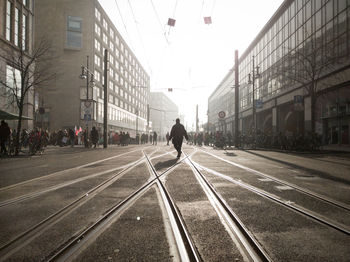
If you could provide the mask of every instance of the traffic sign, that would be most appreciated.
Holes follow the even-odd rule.
[[[87,121],[91,121],[91,114],[84,114],[84,120]]]
[[[224,111],[220,111],[218,114],[219,118],[225,118],[226,114]]]

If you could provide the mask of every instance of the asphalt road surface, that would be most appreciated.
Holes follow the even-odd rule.
[[[112,146],[106,149],[87,149],[80,147],[49,147],[43,154],[29,157],[7,158],[0,159],[0,261],[284,261],[350,261],[350,155],[346,153],[291,153],[255,150],[216,150],[210,147],[197,147],[184,144],[182,158],[176,159],[177,153],[171,145],[160,144],[156,146],[148,145]]]

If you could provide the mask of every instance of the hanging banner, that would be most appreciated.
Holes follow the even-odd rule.
[[[210,16],[208,17],[204,17],[204,20],[205,24],[209,24],[208,25],[212,23],[212,20]]]
[[[169,18],[168,21],[168,25],[174,27],[175,25],[176,20],[171,18]]]

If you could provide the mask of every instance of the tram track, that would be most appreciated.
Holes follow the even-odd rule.
[[[81,195],[77,198],[62,208],[57,211],[46,218],[40,221],[26,230],[15,236],[7,242],[0,247],[0,261],[2,261],[4,257],[7,257],[13,253],[17,250],[25,245],[66,216],[88,201],[108,187],[133,168],[145,161],[145,157],[143,156],[137,160],[116,169],[123,169],[111,177],[102,182]],[[156,156],[151,159],[156,159],[172,152],[167,152]],[[151,156],[158,151],[158,149],[149,154]]]
[[[128,167],[134,165],[140,161],[140,159],[145,158],[143,157],[142,157],[137,160],[119,167],[114,168],[103,171],[75,179],[68,181],[63,182],[47,188],[26,194],[25,194],[0,202],[0,209],[3,207],[21,202],[27,200],[34,198],[46,193],[65,187],[84,181],[93,178],[117,171]],[[169,154],[172,152],[167,152],[162,154],[155,157],[156,158],[161,157],[165,155]],[[152,154],[156,152],[156,151],[152,153]]]
[[[186,161],[188,165],[191,169],[207,196],[210,202],[221,219],[228,227],[234,235],[235,239],[233,239],[235,244],[240,251],[244,259],[250,261],[273,261],[268,254],[255,238],[249,231],[239,218],[228,205],[225,200],[216,190],[209,182],[206,177],[202,174],[196,165],[191,159],[190,157],[187,157]],[[186,156],[188,155],[184,153]]]
[[[198,251],[197,251],[193,242],[187,230],[184,222],[173,200],[168,191],[160,179],[160,176],[155,169],[155,168],[147,156],[145,154],[150,170],[156,178],[156,181],[159,189],[168,214],[175,238],[180,256],[182,261],[201,261]],[[187,154],[184,159],[188,159]]]
[[[233,183],[250,191],[261,196],[281,205],[286,207],[296,212],[314,220],[324,225],[332,228],[338,231],[347,235],[350,235],[350,231],[349,226],[345,225],[334,220],[319,214],[316,212],[309,209],[303,207],[290,201],[291,200],[284,199],[266,191],[258,188],[249,184],[233,178],[199,164],[194,161],[192,161],[195,166],[199,169],[202,169],[215,176],[224,179],[228,182]],[[318,197],[315,199],[323,200]],[[220,158],[214,155],[215,157]],[[213,154],[207,153],[211,155]],[[329,203],[328,201],[325,202]],[[303,192],[304,191],[298,191]]]
[[[235,166],[251,173],[271,180],[282,185],[290,187],[299,192],[320,200],[327,203],[350,212],[350,205],[340,202],[336,200],[304,188],[301,187],[294,184],[277,178],[267,174],[240,164],[233,162],[223,158],[211,153],[204,150],[200,150],[200,151],[216,158],[231,165]]]
[[[114,159],[118,157],[124,156],[135,152],[143,150],[141,149],[138,149],[123,153],[110,157],[95,161],[82,165],[62,170],[46,175],[31,179],[27,180],[14,184],[3,187],[0,188],[0,192],[6,191],[17,187],[25,185],[30,183],[55,177],[66,174],[70,172],[74,172],[80,169],[92,166],[106,161]]]
[[[50,255],[43,260],[46,261],[65,261],[77,255],[77,254],[82,247],[91,243],[92,239],[96,239],[98,235],[102,233],[107,227],[109,227],[120,214],[131,206],[138,199],[149,190],[152,186],[156,184],[160,177],[164,176],[169,173],[175,168],[183,161],[187,158],[185,157],[170,167],[157,176],[149,180],[123,200],[112,207],[105,211],[102,217],[101,217],[91,225],[81,231],[78,235],[73,237]],[[150,159],[145,155],[146,162],[150,165]]]
[[[289,186],[299,193],[312,197],[313,192],[293,184],[264,173],[211,154],[200,149],[196,149],[187,155],[184,151],[183,157],[176,162],[175,157],[170,159],[167,155],[174,155],[172,150],[152,157],[159,149],[158,146],[154,152],[148,153],[142,150],[143,156],[134,161],[135,157],[131,158],[131,162],[119,167],[88,175],[83,178],[78,178],[58,184],[57,188],[49,187],[43,190],[7,200],[12,202],[0,202],[0,209],[7,206],[38,197],[55,190],[106,174],[108,171],[117,173],[106,179],[100,184],[86,192],[53,214],[19,234],[0,247],[0,261],[18,258],[17,251],[27,255],[30,249],[48,236],[56,236],[53,232],[63,225],[69,225],[70,221],[78,218],[77,214],[82,211],[89,219],[84,219],[72,230],[68,230],[62,234],[57,242],[53,241],[43,253],[41,258],[31,255],[35,261],[67,261],[76,260],[83,261],[88,256],[99,256],[99,248],[104,242],[113,239],[110,228],[130,228],[124,223],[133,223],[124,219],[126,211],[141,212],[148,196],[153,192],[152,202],[158,204],[163,213],[163,220],[166,225],[166,238],[173,244],[170,253],[182,261],[211,261],[203,250],[211,242],[197,236],[195,231],[203,228],[204,223],[199,227],[195,225],[199,221],[188,213],[188,208],[201,206],[207,217],[203,218],[209,222],[208,210],[213,213],[217,223],[210,223],[210,232],[224,232],[220,236],[228,234],[225,248],[236,246],[244,261],[272,261],[276,259],[275,246],[265,241],[260,232],[256,230],[244,215],[241,219],[237,214],[242,215],[241,209],[231,208],[230,201],[218,187],[223,180],[228,187],[233,184],[241,191],[263,201],[269,205],[274,206],[283,217],[283,210],[290,210],[300,217],[310,218],[311,223],[316,223],[343,234],[345,238],[350,235],[350,230],[346,225],[339,223],[271,193],[258,187],[234,178],[214,167],[206,167],[208,162],[197,162],[192,159],[195,154],[202,151],[217,159],[242,169],[252,174],[268,179],[285,186]],[[342,203],[338,202],[333,206],[330,199],[316,193],[316,200],[348,212],[347,207],[339,207]],[[127,235],[116,235],[120,242],[126,240],[124,248],[134,241]],[[187,189],[195,192],[178,194],[183,189],[178,187],[181,183],[174,182],[180,178],[183,184],[188,184]],[[89,206],[104,203],[91,217],[89,211]],[[137,170],[132,171],[123,181],[111,186],[136,166]],[[113,242],[115,251],[121,246]],[[271,205],[269,200],[281,206]],[[124,253],[119,258],[127,258]],[[146,172],[151,175],[147,180]],[[158,158],[162,158],[157,161],[150,161]],[[168,175],[175,170],[176,174]],[[114,194],[121,189],[122,193]],[[93,203],[86,204],[90,199]],[[182,167],[176,169],[182,162]],[[203,206],[204,201],[208,202]],[[222,231],[218,230],[221,226]]]

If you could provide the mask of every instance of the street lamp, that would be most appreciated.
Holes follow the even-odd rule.
[[[255,145],[256,145],[257,135],[257,121],[256,114],[255,95],[255,80],[260,77],[259,68],[259,66],[255,66],[255,57],[253,54],[252,59],[252,68],[253,66],[252,72],[248,74],[248,84],[252,84],[252,98],[253,102],[252,109],[253,120],[254,134]]]
[[[91,105],[91,103],[89,103],[89,86],[93,87],[95,86],[94,75],[89,69],[89,56],[87,56],[87,64],[85,68],[85,66],[81,66],[81,70],[82,70],[80,77],[80,79],[86,79],[86,100],[85,105],[86,107],[90,107]],[[91,114],[90,117],[90,119],[84,115],[84,119],[86,120],[86,135],[87,137],[84,138],[85,147],[88,147],[88,143],[87,138],[89,133],[89,129],[88,122],[91,118]],[[90,76],[90,81],[89,79]]]

